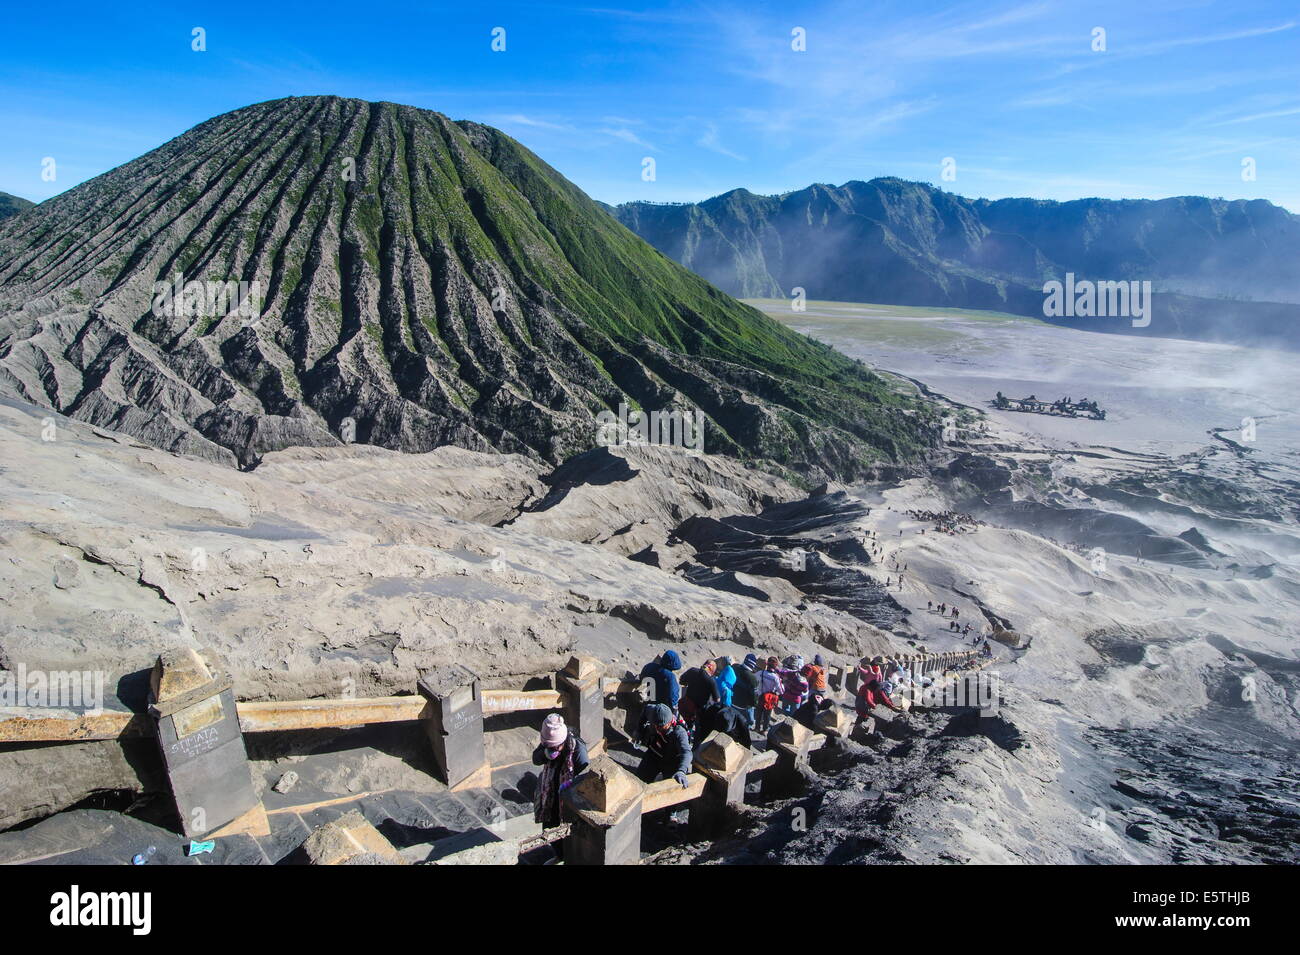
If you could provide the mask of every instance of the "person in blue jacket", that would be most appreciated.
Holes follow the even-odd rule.
[[[682,662],[679,654],[673,650],[667,650],[659,657],[644,666],[639,676],[639,680],[652,679],[654,683],[654,696],[652,702],[664,704],[670,707],[674,713],[678,710],[681,694],[681,688],[675,672],[681,669]]]
[[[733,692],[736,684],[736,675],[732,668],[732,661],[730,657],[724,656],[717,659],[717,669],[715,677],[720,703],[725,706],[732,705]]]

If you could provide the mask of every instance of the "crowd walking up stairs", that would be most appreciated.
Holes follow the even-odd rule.
[[[608,754],[609,739],[637,722],[648,689],[636,680],[605,677],[603,664],[589,656],[574,656],[554,677],[552,690],[483,689],[477,675],[458,665],[422,674],[412,695],[375,698],[236,702],[231,681],[213,654],[184,649],[160,655],[150,673],[149,707],[146,713],[116,712],[78,713],[36,708],[0,710],[0,744],[66,744],[70,742],[154,736],[184,837],[213,840],[233,833],[266,834],[268,817],[252,781],[243,735],[404,722],[422,723],[440,779],[452,793],[489,785],[492,769],[487,756],[485,718],[510,713],[561,711],[570,725],[589,745],[591,764],[564,793],[566,824],[504,847],[491,861],[509,862],[544,843],[562,840],[565,864],[634,864],[640,861],[642,819],[649,814],[686,805],[691,838],[711,838],[744,802],[749,781],[760,777],[764,794],[785,792],[799,776],[812,773],[809,758],[829,741],[874,728],[857,723],[850,702],[858,677],[857,667],[829,667],[830,707],[819,713],[812,728],[788,718],[773,726],[759,751],[716,731],[697,743],[685,786],[674,780],[645,783]],[[897,689],[894,700],[904,710],[921,707],[996,705],[996,684],[979,678],[978,671],[993,661],[973,650],[899,655],[892,658],[912,672],[913,684]],[[307,860],[317,864],[408,861],[357,811],[320,825],[302,844]]]

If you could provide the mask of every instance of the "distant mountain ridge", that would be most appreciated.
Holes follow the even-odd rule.
[[[25,199],[0,191],[0,221],[10,217],[34,207],[35,203]]]
[[[1067,202],[1028,199],[972,200],[925,184],[889,177],[832,186],[819,184],[779,196],[759,196],[741,188],[695,204],[627,203],[611,208],[614,216],[657,248],[731,294],[741,297],[781,297],[803,287],[808,298],[1002,310],[1043,318],[1043,283],[1069,273],[1096,281],[1151,281],[1156,292],[1155,320],[1148,329],[1134,330],[1129,322],[1095,319],[1087,328],[1213,340],[1300,342],[1300,217],[1263,200],[1226,200],[1189,197],[1155,200],[1083,199]]]
[[[252,467],[271,449],[354,440],[413,453],[445,445],[514,452],[556,463],[597,444],[600,412],[699,408],[706,417],[704,450],[767,464],[810,480],[860,475],[882,462],[917,458],[936,442],[941,426],[925,402],[901,395],[868,369],[723,294],[634,236],[536,155],[496,129],[409,106],[312,95],[258,104],[215,117],[145,155],[0,223],[0,392],[141,438],[169,450]],[[259,299],[250,315],[241,314],[220,290],[244,284]],[[210,283],[206,295],[155,298],[158,284]]]

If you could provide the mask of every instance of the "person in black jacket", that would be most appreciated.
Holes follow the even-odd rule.
[[[759,689],[758,662],[756,654],[750,653],[745,656],[743,663],[732,667],[736,677],[732,697],[732,705],[744,711],[749,718],[750,725],[753,725],[755,718],[755,709],[759,702]]]
[[[794,720],[811,729],[816,729],[816,717],[823,711],[831,708],[834,704],[832,700],[811,695],[794,713]]]
[[[684,673],[681,679],[682,695],[680,711],[688,729],[693,729],[698,713],[711,703],[720,703],[721,699],[714,674],[716,670],[716,663],[712,660],[708,660],[699,667],[692,668]]]
[[[584,741],[566,726],[562,716],[552,713],[543,722],[540,742],[533,754],[533,763],[542,767],[536,792],[534,796],[535,820],[545,828],[552,828],[561,824],[560,795],[576,777],[587,769],[589,762],[588,750]]]
[[[687,784],[687,774],[691,771],[692,753],[689,739],[682,721],[665,704],[648,703],[643,710],[641,722],[640,741],[647,750],[637,770],[638,777],[645,783],[655,782],[660,776],[670,776],[685,788]]]
[[[737,706],[720,704],[707,705],[701,712],[697,721],[695,741],[697,746],[705,740],[709,734],[716,730],[724,733],[747,748],[752,748],[751,721],[747,713]]]

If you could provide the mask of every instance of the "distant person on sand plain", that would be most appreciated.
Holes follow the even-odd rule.
[[[560,795],[589,765],[588,749],[584,741],[566,726],[562,716],[552,713],[545,718],[540,733],[540,741],[533,754],[533,763],[542,767],[534,800],[534,819],[545,828],[553,828],[561,824],[561,806]]]
[[[665,705],[656,703],[649,703],[643,708],[639,741],[647,750],[638,767],[636,774],[644,783],[654,782],[661,776],[674,778],[682,787],[687,786],[687,774],[691,771],[692,753],[689,737],[682,720]]]

